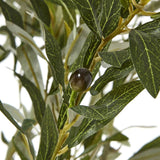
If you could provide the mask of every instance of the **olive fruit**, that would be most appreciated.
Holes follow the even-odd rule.
[[[81,92],[86,90],[91,84],[92,80],[92,76],[89,70],[85,68],[81,68],[77,70],[73,73],[72,74],[69,81],[72,89],[73,90],[77,92]]]

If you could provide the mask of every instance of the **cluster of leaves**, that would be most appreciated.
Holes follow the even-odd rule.
[[[2,61],[10,54],[14,55],[15,62],[13,69],[14,76],[18,77],[22,88],[25,88],[29,94],[32,101],[33,109],[28,113],[24,110],[27,106],[20,104],[23,113],[8,104],[0,103],[0,110],[18,130],[9,143],[2,133],[2,139],[8,146],[7,159],[12,159],[14,153],[17,152],[21,159],[31,160],[33,159],[42,160],[81,159],[85,160],[96,159],[106,159],[111,154],[115,155],[112,159],[119,155],[118,150],[113,149],[110,145],[110,141],[117,141],[121,143],[128,141],[127,137],[117,130],[111,124],[108,130],[106,128],[107,124],[113,120],[119,112],[145,88],[153,98],[157,97],[160,87],[160,18],[159,14],[150,13],[143,10],[148,1],[144,0],[137,1],[123,0],[37,0],[5,0],[7,1],[0,0],[1,13],[6,18],[6,25],[0,28],[0,34],[5,34],[7,38],[6,43],[0,47],[0,61]],[[87,91],[74,94],[69,84],[68,79],[69,73],[81,68],[88,68],[91,72],[94,79],[99,72],[104,63],[108,64],[103,75],[99,76]],[[154,159],[159,154],[160,144],[159,137],[145,146],[130,159],[135,160],[140,157],[146,158],[149,154]],[[139,14],[152,15],[153,20],[130,30],[127,26],[135,15]],[[39,125],[41,135],[38,153],[36,154],[32,140],[37,134],[32,130]],[[122,32],[130,35],[121,45],[126,44],[123,49],[116,46],[120,43],[111,40]],[[84,145],[84,152],[78,157],[74,157],[78,155],[71,155],[71,149],[79,144]],[[41,66],[39,59],[44,60],[48,67],[46,82],[42,76]],[[90,106],[81,105],[81,101],[85,98],[85,94],[89,91],[91,95]],[[40,37],[44,39],[44,46],[38,47],[33,38]],[[113,83],[112,91],[104,92],[109,82]],[[17,67],[18,61],[24,74],[18,73]],[[102,135],[108,135],[106,139],[102,140]],[[20,44],[16,43],[17,36],[20,40]],[[102,154],[97,154],[102,147]],[[110,49],[114,43],[114,50]],[[52,85],[48,84],[52,79]]]

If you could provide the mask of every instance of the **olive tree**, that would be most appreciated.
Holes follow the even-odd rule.
[[[130,139],[115,128],[113,124],[114,119],[127,105],[131,101],[145,88],[153,98],[157,98],[160,87],[160,15],[157,10],[160,5],[160,1],[140,0],[0,0],[0,14],[4,16],[6,21],[5,25],[0,28],[0,33],[7,37],[6,43],[0,47],[0,61],[5,60],[9,54],[14,54],[14,66],[9,66],[12,68],[13,75],[19,83],[19,91],[25,88],[29,95],[32,102],[32,107],[31,111],[26,113],[27,104],[19,103],[20,109],[14,114],[11,113],[16,109],[10,104],[10,110],[8,110],[9,104],[5,104],[0,100],[0,110],[17,129],[11,141],[7,141],[4,132],[2,135],[2,141],[8,145],[6,160],[13,159],[14,153],[17,153],[22,160],[66,160],[64,159],[99,160],[114,159],[119,155],[118,150],[113,149],[111,145],[112,140],[121,143]],[[159,157],[160,138],[158,137],[140,149],[135,155],[131,156],[130,160],[145,159],[149,156],[150,160]],[[32,139],[40,134],[39,150],[35,153],[35,146]],[[151,19],[145,23],[138,23],[138,19],[143,16],[147,16]],[[47,73],[45,78],[42,74],[43,65],[39,62],[42,61],[47,65]],[[83,148],[81,154],[77,155],[76,150],[71,154],[72,148],[76,147]],[[43,41],[43,45],[39,47],[35,37],[40,37]],[[86,106],[81,103],[88,95]],[[21,40],[18,44],[16,40],[17,36]],[[102,67],[105,71],[102,75],[100,71]],[[110,153],[114,154],[113,158],[109,157]],[[101,139],[103,135],[107,135],[105,139]],[[23,115],[21,120],[17,119],[21,115]],[[40,131],[32,132],[35,128]],[[21,70],[16,68],[20,64]]]

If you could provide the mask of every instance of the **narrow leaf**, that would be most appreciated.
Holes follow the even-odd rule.
[[[155,20],[154,20],[150,22],[144,24],[137,27],[136,30],[138,30],[142,31],[146,33],[159,34],[160,34],[160,18]]]
[[[24,44],[24,43],[18,47],[17,50],[17,57],[21,65],[23,70],[24,70],[24,75],[25,73],[26,78],[30,79],[37,87],[38,88],[39,88],[43,96],[44,94],[44,87],[43,82],[42,75],[41,71],[40,66],[37,55],[31,47],[27,44]]]
[[[45,2],[43,1],[45,0],[30,0],[33,6],[33,7],[35,10],[39,18],[48,26],[50,25],[50,15],[49,10]]]
[[[25,136],[19,132],[13,137],[13,138],[12,140],[15,148],[21,158],[21,159],[26,160],[33,160],[33,158],[30,152],[29,146],[27,140]]]
[[[14,107],[8,104],[3,104],[3,106],[10,114],[15,120],[21,123],[23,122],[24,118],[23,114],[18,110],[20,109],[17,109]]]
[[[53,118],[52,112],[51,111],[49,107],[47,107],[45,113],[44,117],[42,121],[42,127],[41,136],[40,147],[38,153],[37,160],[46,160],[44,159],[48,160],[51,159],[53,152],[57,143],[58,137],[58,133],[55,122]]]
[[[37,87],[29,80],[23,76],[20,75],[16,73],[16,76],[21,80],[23,87],[25,87],[29,94],[32,100],[35,114],[37,120],[40,125],[41,125],[42,120],[45,110],[45,103],[39,89],[37,89]]]
[[[63,99],[64,99],[62,104],[61,107],[58,119],[58,128],[61,129],[62,129],[67,119],[67,115],[69,103],[70,96],[72,91],[70,87],[69,88],[69,84],[67,88],[64,92]]]
[[[156,97],[159,91],[160,83],[159,78],[160,80],[160,53],[159,55],[160,45],[158,39],[155,35],[151,34],[148,34],[144,32],[136,30],[132,30],[130,33],[129,37],[131,53],[131,57],[138,75],[142,82],[144,86],[148,91],[154,98]]]
[[[92,31],[98,35],[100,38],[101,36],[101,31],[100,24],[98,18],[98,12],[100,11],[98,11],[102,4],[101,0],[92,0],[94,1],[86,0],[74,0],[72,1],[76,4],[79,11],[84,21]]]
[[[52,67],[53,65],[53,71],[54,77],[63,87],[64,85],[64,69],[62,59],[61,51],[59,46],[54,37],[45,29],[45,37],[46,51],[48,58],[51,64]]]
[[[121,68],[117,68],[113,67],[108,68],[105,72],[101,77],[97,79],[91,88],[90,91],[92,95],[96,95],[96,94],[100,93],[101,90],[111,81],[123,78],[127,76],[133,69],[133,65],[132,65],[131,61],[126,61],[122,66]]]
[[[42,52],[35,43],[33,39],[30,34],[29,34],[24,30],[17,25],[11,22],[7,21],[6,24],[7,24],[7,28],[13,33],[14,33],[14,35],[18,36],[22,41],[30,45],[34,51],[34,52],[40,56],[44,59],[46,59],[43,53]]]
[[[14,119],[11,115],[5,108],[1,102],[0,100],[0,110],[8,119],[17,129],[23,133],[25,132],[22,130],[22,129]]]
[[[106,0],[102,3],[104,3],[103,5],[103,9],[102,16],[100,24],[103,32],[103,36],[105,37],[115,30],[118,24],[120,16],[120,7],[121,9],[120,5],[121,5],[119,0]]]
[[[120,50],[121,51],[109,52],[100,52],[99,54],[103,61],[109,64],[114,66],[115,67],[121,67],[121,66],[124,62],[130,58],[130,54],[129,51],[130,53],[129,47],[128,49]]]
[[[10,21],[19,26],[22,28],[23,28],[23,23],[22,18],[19,12],[6,3],[4,1],[0,0],[0,5],[2,9],[2,11],[6,19],[6,20]]]
[[[152,153],[148,150],[153,149],[158,149],[160,152],[160,137],[158,137],[156,138],[150,142],[146,144],[136,153],[129,159],[133,160],[131,159],[136,159],[137,156],[137,158],[140,157],[141,153],[143,154],[144,153],[149,151],[150,153],[148,154],[150,154]],[[153,157],[155,156],[153,155],[152,155]],[[144,155],[145,157],[145,154]]]
[[[78,109],[82,107],[78,106],[73,108],[72,109],[86,117],[78,127],[72,127],[71,129],[69,138],[68,138],[66,143],[68,143],[69,147],[72,147],[78,144],[83,140],[97,132],[99,129],[103,127],[113,119],[124,107],[140,93],[143,89],[143,87],[140,81],[134,81],[120,86],[114,89],[103,97],[94,105],[96,110],[98,110],[98,107],[106,106],[104,110],[102,111],[100,111],[100,114],[107,118],[103,119],[104,120],[93,120],[94,116],[93,117],[93,112],[89,110],[86,109],[90,107],[84,106],[82,106],[83,108],[85,107],[85,113],[83,109]],[[97,114],[99,113],[95,114],[98,118]]]
[[[158,160],[160,156],[160,137],[158,137],[156,138],[150,142],[146,144],[136,153],[128,160],[141,160],[139,159],[148,160],[153,159]]]

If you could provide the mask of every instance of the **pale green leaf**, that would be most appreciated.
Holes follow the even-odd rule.
[[[17,109],[14,107],[8,104],[3,104],[3,106],[10,114],[15,120],[21,123],[22,123],[24,119],[24,115],[18,110],[20,109]]]
[[[19,125],[14,119],[11,114],[6,110],[8,109],[5,109],[5,108],[1,102],[0,100],[0,110],[8,119],[17,129],[23,133],[25,132],[23,130]]]
[[[31,47],[27,44],[24,44],[20,45],[17,49],[17,57],[21,65],[23,70],[26,77],[27,78],[31,80],[29,81],[32,81],[40,90],[43,96],[44,94],[44,88],[42,75],[40,66],[37,55]]]
[[[27,160],[33,160],[33,158],[30,151],[29,146],[27,142],[27,140],[25,136],[19,132],[13,137],[13,138],[12,140],[15,148],[18,153],[18,155],[22,158],[20,159]]]
[[[134,65],[139,77],[142,82],[144,86],[148,91],[154,98],[156,97],[159,91],[160,85],[160,80],[159,82],[160,76],[160,53],[159,55],[160,48],[160,44],[156,35],[152,34],[148,34],[144,32],[137,30],[132,30],[130,33],[129,37],[131,53],[131,57]]]
[[[22,41],[30,45],[36,54],[37,54],[41,57],[46,60],[45,56],[44,55],[37,45],[35,43],[33,39],[30,34],[29,34],[24,30],[17,25],[14,24],[14,23],[7,21],[6,24],[7,24],[7,28],[13,33],[14,33],[14,35],[18,36]]]

